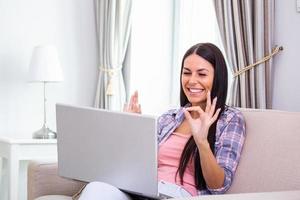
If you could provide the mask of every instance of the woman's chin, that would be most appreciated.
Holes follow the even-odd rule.
[[[206,100],[200,99],[193,99],[195,98],[191,99],[189,97],[189,101],[192,105],[193,106],[199,106],[204,103],[206,102]]]

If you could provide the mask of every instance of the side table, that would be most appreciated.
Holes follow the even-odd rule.
[[[57,144],[56,139],[29,139],[13,137],[6,137],[0,136],[0,157],[5,159],[2,159],[2,173],[6,171],[6,176],[8,180],[1,179],[1,186],[0,188],[4,189],[4,181],[8,181],[8,191],[4,191],[4,193],[8,193],[8,200],[18,200],[19,171],[19,167],[20,161],[33,160],[57,160]],[[3,195],[3,190],[0,195]]]

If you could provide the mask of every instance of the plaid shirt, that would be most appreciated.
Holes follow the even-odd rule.
[[[228,190],[231,185],[240,157],[245,138],[245,122],[242,113],[238,110],[234,108],[230,107],[226,107],[222,113],[217,123],[216,132],[216,138],[214,152],[218,165],[223,168],[225,173],[225,179],[222,187],[217,189],[208,188],[205,190],[198,191],[199,194],[220,194],[224,193]],[[182,107],[178,109],[169,110],[158,118],[158,143],[160,144],[170,136],[174,131],[183,121],[185,117]],[[186,105],[186,107],[190,105]]]

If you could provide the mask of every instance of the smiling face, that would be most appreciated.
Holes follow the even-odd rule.
[[[200,106],[204,109],[206,104],[207,94],[208,91],[211,91],[213,85],[214,73],[214,69],[213,65],[203,58],[195,54],[190,54],[192,55],[187,56],[185,60],[184,60],[182,72],[181,77],[181,82],[183,90],[188,100],[192,105],[193,106]]]

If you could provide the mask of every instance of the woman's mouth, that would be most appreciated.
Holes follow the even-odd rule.
[[[206,89],[194,88],[187,88],[187,89],[191,95],[198,95],[202,94],[205,90]]]

